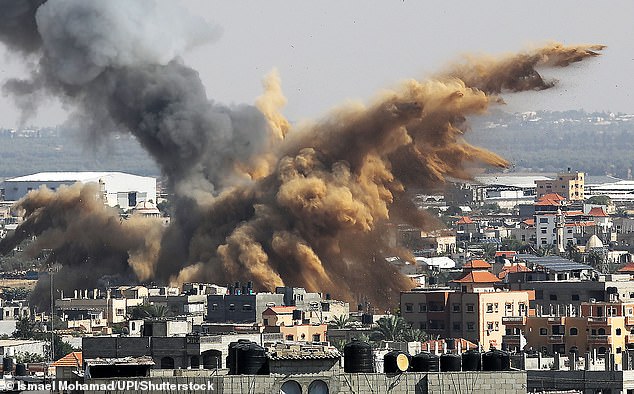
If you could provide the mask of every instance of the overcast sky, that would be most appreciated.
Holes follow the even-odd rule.
[[[565,44],[595,43],[608,45],[602,57],[557,72],[547,71],[544,75],[561,81],[553,91],[505,96],[509,111],[554,110],[578,109],[634,113],[634,22],[634,2],[630,0],[604,2],[596,1],[454,1],[388,0],[236,1],[182,0],[183,5],[222,29],[221,38],[183,55],[184,62],[199,70],[210,99],[226,103],[252,103],[261,91],[261,80],[272,68],[277,68],[289,103],[284,112],[293,121],[316,117],[346,100],[369,100],[381,88],[390,87],[407,78],[423,78],[466,53],[502,54],[553,41],[559,41]],[[0,79],[24,75],[23,63],[0,47]],[[51,103],[31,123],[38,125],[53,125],[63,122],[65,115],[58,105]],[[0,126],[13,127],[17,125],[18,113],[8,97],[0,97]]]

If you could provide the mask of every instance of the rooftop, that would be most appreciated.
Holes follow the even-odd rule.
[[[528,263],[541,267],[549,271],[558,272],[581,270],[594,270],[594,268],[588,265],[580,263],[558,256],[538,256],[527,254],[518,254],[517,258]]]
[[[51,364],[52,366],[57,367],[74,367],[81,368],[83,365],[82,356],[82,352],[81,351],[77,352],[72,352]]]
[[[124,174],[120,172],[41,172],[39,173],[13,178],[5,180],[9,182],[85,182],[95,181],[103,177],[118,174]]]
[[[487,269],[492,268],[490,264],[483,260],[475,259],[463,265],[463,269]]]
[[[493,283],[500,282],[499,278],[493,274],[487,271],[472,271],[460,278],[452,281],[452,282],[457,283]]]

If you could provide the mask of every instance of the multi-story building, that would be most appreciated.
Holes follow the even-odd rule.
[[[585,199],[584,190],[584,172],[572,172],[568,168],[568,172],[558,173],[556,179],[550,180],[535,180],[537,200],[547,194],[556,193],[565,197],[566,199],[574,201],[582,201]]]
[[[451,282],[454,289],[428,290],[415,290],[401,293],[400,303],[402,316],[412,327],[420,329],[435,337],[455,338],[460,337],[480,344],[486,349],[493,347],[499,348],[502,343],[502,337],[505,332],[505,327],[502,318],[506,316],[525,316],[529,314],[529,304],[532,298],[532,292],[522,291],[503,291],[494,287],[501,280],[487,270],[492,266],[483,260],[473,260],[463,266],[463,276]]]
[[[618,362],[620,362],[621,354],[630,343],[634,343],[634,302],[582,302],[580,306],[573,305],[558,311],[562,313],[538,314],[534,316],[508,317],[502,318],[507,328],[503,340],[510,350],[524,350],[531,349],[548,354],[566,354],[574,351],[578,353],[593,352],[604,354],[608,351],[616,356]]]
[[[254,323],[262,323],[262,313],[269,307],[284,305],[284,294],[270,293],[259,293],[255,294],[229,294],[207,295],[207,316],[206,321],[214,323],[222,323],[226,322],[243,323],[249,322]]]
[[[74,290],[74,298],[65,298],[62,293],[61,299],[56,299],[54,305],[56,313],[62,320],[69,322],[69,327],[73,326],[72,321],[91,321],[90,326],[99,327],[104,327],[103,320],[109,325],[126,321],[129,308],[142,305],[146,299],[138,298],[113,298],[108,290],[104,296],[98,289],[90,290],[84,290]]]

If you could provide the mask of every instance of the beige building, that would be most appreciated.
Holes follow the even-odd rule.
[[[616,356],[617,362],[621,362],[621,354],[630,343],[634,343],[634,302],[583,302],[580,307],[573,305],[567,308],[564,315],[550,315],[511,317],[503,317],[506,328],[506,333],[503,340],[508,346],[510,350],[532,349],[549,354],[566,354],[574,350],[581,354],[588,352],[595,352],[599,354],[604,354],[608,351]]]
[[[571,172],[569,168],[568,172],[558,173],[556,179],[550,180],[536,180],[536,198],[539,199],[547,194],[554,193],[558,194],[564,197],[568,200],[584,200],[584,180],[585,174],[582,172]]]
[[[402,317],[415,328],[421,329],[433,337],[450,338],[460,337],[480,344],[486,351],[491,347],[500,348],[506,328],[502,318],[513,316],[519,317],[528,315],[531,293],[526,291],[494,291],[491,286],[490,291],[464,292],[452,290],[427,290],[402,292],[400,303]]]

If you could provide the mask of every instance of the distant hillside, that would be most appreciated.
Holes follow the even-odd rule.
[[[486,147],[511,161],[515,172],[558,172],[568,167],[584,171],[591,175],[611,175],[625,179],[630,178],[634,164],[634,115],[599,113],[587,113],[580,111],[552,112],[535,112],[510,114],[499,111],[486,117],[475,119],[471,124],[472,132],[467,134],[467,139],[474,144]]]
[[[71,132],[55,128],[16,131],[5,129],[0,131],[0,178],[6,178],[44,171],[102,171],[107,170],[128,172],[141,175],[158,176],[160,172],[157,166],[134,138],[128,135],[112,136],[97,147],[89,147],[79,141],[76,135]]]

